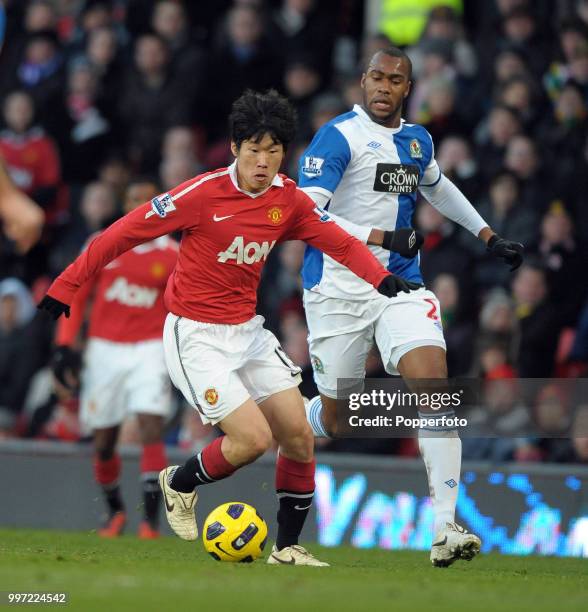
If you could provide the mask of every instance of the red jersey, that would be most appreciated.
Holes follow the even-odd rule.
[[[168,282],[164,303],[171,313],[197,321],[212,323],[237,324],[247,321],[255,315],[257,292],[261,271],[269,253],[277,242],[300,239],[317,248],[347,267],[375,287],[390,273],[379,263],[366,246],[348,234],[341,228],[286,176],[277,175],[268,189],[260,194],[250,194],[238,188],[235,163],[230,167],[195,177],[172,190],[139,207],[116,222],[92,241],[87,248],[54,282],[48,290],[48,295],[66,304],[71,304],[74,294],[87,279],[123,252],[139,244],[174,231],[183,230],[178,262]]]
[[[130,343],[153,339],[161,338],[167,310],[164,304],[164,293],[168,279],[177,261],[178,249],[177,242],[166,236],[138,246],[128,251],[104,267],[98,274],[87,281],[76,294],[70,318],[61,318],[57,328],[56,345],[70,345],[74,343],[83,320],[86,302],[92,292],[94,296],[89,323],[88,336],[117,342]]]
[[[15,185],[28,195],[32,195],[36,190],[45,187],[57,187],[60,180],[60,164],[58,152],[52,140],[39,128],[34,128],[20,135],[8,130],[2,131],[0,135],[0,155],[4,158],[7,169]]]

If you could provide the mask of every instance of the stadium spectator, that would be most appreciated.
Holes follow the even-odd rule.
[[[447,349],[447,357],[448,373],[450,377],[467,375],[470,369],[472,354],[472,347],[474,327],[467,317],[467,307],[460,292],[459,284],[457,278],[450,274],[442,273],[435,278],[432,284],[432,289],[440,303],[441,318]]]
[[[523,264],[516,274],[512,287],[512,291],[515,302],[520,331],[520,341],[517,359],[517,367],[520,378],[546,378],[553,375],[555,352],[559,334],[561,330],[561,317],[558,309],[552,301],[547,282],[547,276],[544,269],[540,264],[530,261]]]
[[[192,95],[194,95],[202,82],[204,57],[201,48],[194,42],[184,4],[181,0],[158,0],[154,7],[151,22],[154,31],[166,41],[170,54],[171,69],[176,77],[182,80],[186,86],[192,89]]]
[[[93,67],[85,60],[80,58],[71,65],[64,97],[64,107],[65,115],[61,133],[64,173],[64,178],[75,183],[84,183],[96,178],[96,167],[102,163],[113,144],[113,127],[104,114],[98,102],[98,79]]]
[[[330,68],[332,61],[333,46],[335,37],[331,15],[321,8],[319,2],[315,0],[283,0],[280,7],[272,13],[270,35],[276,47],[281,48],[283,54],[286,58],[308,53],[313,59],[313,63],[321,72],[321,76],[323,80],[330,78]]]
[[[421,201],[416,212],[416,225],[425,235],[425,242],[420,252],[420,265],[424,280],[428,286],[440,273],[447,273],[456,276],[463,293],[467,293],[466,288],[471,277],[472,263],[467,251],[457,242],[457,228],[455,224],[445,217],[441,213],[426,202]]]
[[[41,346],[40,328],[34,323],[35,306],[28,288],[16,278],[9,278],[0,282],[0,430],[14,433],[17,423],[32,376],[48,356],[47,349]]]
[[[122,87],[123,71],[123,64],[120,46],[115,31],[112,27],[100,27],[91,31],[88,37],[85,49],[85,57],[92,67],[98,81],[97,88],[97,100],[110,122],[114,121],[116,117],[117,98]]]
[[[51,111],[59,101],[64,83],[64,69],[63,54],[56,33],[50,30],[31,33],[23,49],[16,72],[13,76],[10,88],[20,88],[25,90],[33,97],[41,119],[49,127],[53,127],[51,122],[52,116]]]
[[[552,289],[551,293],[553,301],[559,305],[562,325],[573,325],[577,319],[582,305],[586,296],[586,287],[564,282],[558,282],[558,278],[573,279],[582,277],[586,260],[586,252],[584,247],[575,239],[572,220],[561,201],[554,201],[541,221],[540,228],[541,233],[537,250],[539,258],[547,272]]]
[[[58,192],[61,181],[61,166],[59,152],[54,142],[36,121],[35,105],[31,95],[23,91],[10,92],[5,99],[2,113],[6,129],[0,132],[0,156],[4,159],[7,170],[15,185],[31,198],[46,211],[48,224],[59,222]]]
[[[496,104],[479,124],[476,130],[477,150],[477,159],[483,178],[488,180],[498,172],[503,166],[503,160],[507,145],[514,137],[522,131],[521,121],[516,111],[506,106]]]
[[[160,160],[160,151],[163,135],[167,127],[188,122],[190,118],[192,101],[180,81],[176,80],[172,74],[169,63],[169,53],[166,43],[155,34],[146,34],[138,37],[134,47],[134,70],[129,74],[119,100],[119,119],[125,127],[129,152],[133,164],[142,172],[152,173],[156,171]]]
[[[468,140],[463,136],[450,134],[441,140],[436,151],[436,158],[441,170],[464,194],[471,201],[477,201],[481,192],[481,180],[479,174],[478,164],[474,156],[472,148]]]
[[[529,209],[540,213],[544,212],[556,188],[556,184],[548,171],[547,160],[542,160],[538,152],[536,143],[527,135],[515,135],[508,143],[504,155],[504,166],[516,176],[520,183],[521,194],[520,203]]]
[[[477,205],[478,211],[500,235],[504,235],[507,239],[520,241],[529,248],[536,244],[538,216],[533,209],[527,206],[521,205],[521,193],[518,179],[511,171],[501,171],[491,181],[488,188],[488,197]],[[470,235],[461,232],[462,243],[478,261],[476,265],[476,281],[481,287],[493,284],[506,284],[510,276],[508,269],[504,270],[502,266],[486,253],[484,246],[471,239]]]
[[[210,137],[214,139],[225,134],[224,124],[232,103],[246,88],[265,90],[282,82],[282,55],[271,42],[266,33],[263,19],[256,8],[246,5],[235,5],[227,13],[222,34],[216,48],[208,55],[205,81],[207,92],[214,92],[214,96],[207,96],[199,102],[205,107],[202,111],[208,119],[206,127]]]
[[[413,64],[413,73],[418,80],[423,68],[423,44],[431,40],[444,41],[451,44],[457,72],[459,76],[470,78],[475,75],[478,60],[473,47],[466,39],[461,19],[457,12],[451,7],[446,5],[432,7],[429,13],[427,22],[419,43],[410,48],[407,52]]]

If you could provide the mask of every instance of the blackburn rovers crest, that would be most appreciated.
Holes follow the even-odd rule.
[[[419,143],[417,139],[412,139],[409,146],[410,153],[410,157],[413,158],[418,159],[422,158],[422,151]]]

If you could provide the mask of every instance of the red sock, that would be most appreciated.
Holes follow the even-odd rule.
[[[315,487],[314,479],[316,463],[315,459],[307,463],[300,462],[278,455],[276,466],[276,491],[286,491],[296,493],[306,493],[313,492]]]
[[[121,460],[119,454],[114,454],[112,458],[107,460],[101,460],[97,454],[94,458],[94,473],[96,482],[103,486],[111,485],[117,482],[121,471]]]
[[[279,508],[277,516],[278,528],[276,539],[276,546],[278,550],[298,543],[299,537],[313,500],[315,485],[314,479],[316,463],[314,459],[307,463],[298,462],[279,455],[276,464],[276,489],[279,502]]]
[[[204,470],[211,480],[218,480],[229,476],[237,470],[238,468],[227,461],[222,452],[221,447],[224,436],[217,438],[210,443],[201,451],[200,455]]]
[[[150,444],[143,445],[140,463],[140,470],[142,475],[149,473],[157,473],[157,474],[167,466],[167,461],[165,447],[164,443],[160,441]]]

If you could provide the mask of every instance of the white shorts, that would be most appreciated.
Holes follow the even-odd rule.
[[[287,357],[275,336],[263,327],[264,317],[256,316],[244,323],[236,325],[201,323],[169,313],[164,328],[164,344],[166,361],[172,382],[182,393],[186,399],[199,413],[203,423],[217,424],[250,398],[259,403],[276,393],[299,385],[301,381],[300,369]]]
[[[171,386],[165,363],[162,340],[151,340],[134,343],[119,343],[92,337],[88,342],[84,357],[84,367],[81,378],[80,409],[80,421],[84,429],[98,429],[111,427],[122,423],[128,414],[140,413],[167,416],[171,409]]]
[[[309,346],[315,381],[320,392],[328,397],[337,398],[337,388],[342,389],[344,383],[337,383],[338,379],[364,379],[366,358],[375,340],[384,365],[388,374],[398,374],[397,367],[402,356],[414,348],[428,346],[446,347],[443,335],[439,302],[431,291],[422,288],[409,294],[401,293],[395,298],[380,297],[368,300],[356,301],[328,297],[312,291],[304,291],[304,304],[309,332]]]

